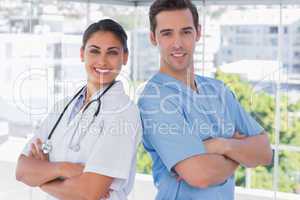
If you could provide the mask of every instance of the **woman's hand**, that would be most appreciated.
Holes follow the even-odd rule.
[[[62,177],[66,178],[70,178],[72,177],[81,175],[83,173],[84,165],[76,163],[64,162],[62,162],[60,166],[60,173]]]
[[[49,156],[48,154],[44,154],[42,150],[42,142],[38,137],[31,145],[31,149],[29,153],[29,157],[32,157],[38,160],[49,161]]]

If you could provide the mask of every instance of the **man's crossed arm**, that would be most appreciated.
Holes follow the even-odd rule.
[[[251,168],[256,167],[259,165],[270,165],[272,162],[273,153],[270,145],[267,133],[263,132],[256,136],[252,136],[246,137],[237,132],[236,132],[233,138],[217,138],[204,141],[204,143],[208,153],[216,154],[225,156],[239,163],[240,165]]]
[[[207,154],[194,156],[180,162],[173,168],[181,179],[185,180],[188,184],[194,187],[203,188],[222,183],[232,176],[239,165],[242,165],[248,167],[255,167],[259,165],[269,165],[272,161],[272,152],[267,134],[263,133],[257,136],[245,137],[238,133],[235,133],[234,137],[229,139],[220,138],[216,138],[205,141],[204,142],[207,152]]]

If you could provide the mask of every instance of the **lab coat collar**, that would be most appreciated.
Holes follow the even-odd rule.
[[[94,100],[98,98],[104,91],[107,87],[109,87],[110,84],[109,84],[107,85],[106,85],[97,91],[91,98],[91,100]],[[104,96],[110,93],[110,94],[113,92],[110,92],[116,88],[119,88],[121,84],[122,87],[122,85],[120,81],[115,81],[114,85],[110,88]]]

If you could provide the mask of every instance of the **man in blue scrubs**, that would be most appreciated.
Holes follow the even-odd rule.
[[[200,38],[201,31],[196,7],[188,0],[156,0],[151,6],[149,15],[151,28],[150,36],[152,43],[160,50],[160,70],[146,85],[139,100],[139,105],[144,128],[143,141],[144,147],[151,155],[153,162],[153,175],[155,184],[158,190],[156,200],[234,200],[234,172],[238,166],[253,167],[270,164],[272,160],[272,153],[267,135],[262,128],[241,106],[233,94],[221,81],[196,75],[194,73],[193,57],[196,43]]]

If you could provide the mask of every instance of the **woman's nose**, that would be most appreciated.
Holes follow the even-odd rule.
[[[106,62],[106,59],[105,55],[101,55],[97,58],[96,62],[98,67],[99,66],[102,67],[100,66],[105,66]]]

